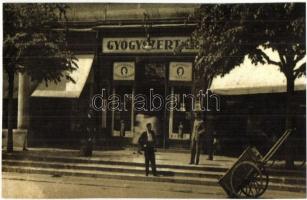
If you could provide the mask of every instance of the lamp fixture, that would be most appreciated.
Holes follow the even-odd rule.
[[[146,40],[144,44],[144,49],[147,50],[151,50],[153,48],[151,42],[150,35],[149,31],[151,27],[151,25],[152,24],[148,23],[149,19],[149,15],[148,14],[144,12],[144,24],[145,34]]]

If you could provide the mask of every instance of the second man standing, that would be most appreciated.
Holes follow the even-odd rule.
[[[143,150],[144,150],[145,162],[145,172],[147,177],[149,173],[149,163],[150,161],[151,165],[153,176],[157,176],[156,168],[155,155],[155,145],[156,139],[154,131],[152,130],[151,123],[147,123],[146,126],[146,131],[142,133],[140,137],[138,142]]]

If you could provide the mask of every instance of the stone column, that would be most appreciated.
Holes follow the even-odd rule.
[[[135,92],[135,87],[133,84],[132,88],[132,92],[131,107],[131,129],[132,137],[136,136],[135,135],[134,130],[134,113],[135,115],[134,108],[135,110],[134,103],[135,98],[134,100]]]
[[[28,129],[29,119],[29,79],[28,75],[20,73],[19,72],[18,99],[18,104],[17,123],[17,129]]]
[[[168,129],[169,135],[169,139],[172,134],[173,132],[173,123],[174,109],[173,110],[174,103],[173,99],[174,95],[174,88],[172,85],[171,90],[171,108],[169,112],[169,131]]]
[[[19,72],[18,91],[18,101],[17,122],[17,130],[14,131],[14,146],[17,147],[22,147],[24,150],[27,146],[29,119],[29,98],[30,84],[28,75],[20,73]]]

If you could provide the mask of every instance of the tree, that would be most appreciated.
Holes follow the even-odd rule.
[[[270,64],[278,66],[281,72],[285,75],[287,82],[287,95],[286,128],[293,128],[291,112],[291,101],[294,91],[294,83],[295,79],[305,74],[306,68],[306,64],[303,60],[306,54],[305,41],[306,32],[305,23],[305,3],[275,3],[273,4],[217,4],[203,5],[196,11],[194,16],[197,21],[197,28],[191,35],[192,40],[200,42],[200,49],[195,60],[195,66],[198,76],[198,86],[209,88],[214,76],[227,74],[232,69],[242,63],[246,55],[251,59],[252,63]],[[280,60],[273,60],[264,50],[270,49],[278,53]],[[293,159],[291,155],[287,157],[286,162],[287,167],[293,167]]]
[[[14,81],[14,75],[17,73],[25,73],[31,77],[31,81],[45,81],[46,85],[50,81],[59,82],[63,76],[70,81],[74,81],[69,75],[64,73],[64,71],[73,71],[78,67],[75,61],[76,59],[71,51],[69,51],[66,39],[66,31],[57,31],[54,29],[59,29],[66,30],[66,20],[67,22],[66,11],[69,8],[64,4],[55,4],[33,3],[29,4],[7,3],[3,5],[3,64],[5,72],[8,74],[9,89],[8,94],[8,135],[7,152],[13,151],[12,116],[12,104]]]

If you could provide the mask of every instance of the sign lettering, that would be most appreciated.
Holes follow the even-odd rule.
[[[185,42],[182,51],[184,53],[195,53],[199,50],[199,45],[191,42],[186,42],[190,37],[151,37],[149,44],[152,48],[145,48],[146,44],[146,38],[142,37],[136,38],[125,37],[127,38],[103,38],[102,49],[103,53],[173,53],[176,48],[177,47]]]

